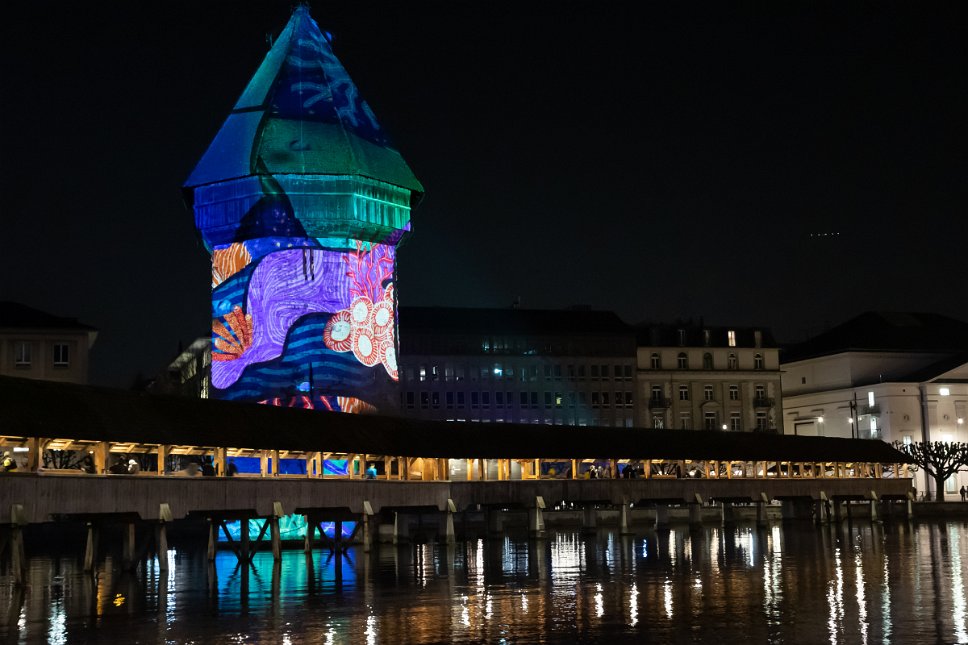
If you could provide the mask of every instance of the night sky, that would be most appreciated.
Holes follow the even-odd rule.
[[[401,304],[504,307],[519,297],[524,308],[560,308],[578,303],[613,310],[629,323],[703,317],[707,324],[766,325],[782,341],[798,340],[869,309],[931,311],[968,319],[965,249],[968,241],[968,3],[714,3],[497,2],[395,3],[311,2],[313,17],[334,36],[334,50],[427,191],[413,218],[414,235],[400,251],[398,283]],[[292,2],[18,3],[3,10],[2,92],[0,300],[14,300],[99,327],[91,381],[126,388],[138,373],[155,375],[183,344],[209,332],[210,265],[179,189],[267,52],[266,34],[279,35],[290,14]]]

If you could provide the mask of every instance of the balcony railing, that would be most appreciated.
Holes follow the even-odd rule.
[[[662,397],[654,397],[649,399],[649,409],[666,409],[670,407],[671,403],[670,399]]]
[[[770,408],[774,407],[774,399],[766,397],[755,397],[753,400],[753,404],[754,408]]]

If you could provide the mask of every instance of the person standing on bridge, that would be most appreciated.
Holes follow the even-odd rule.
[[[365,479],[377,479],[377,470],[374,464],[370,463],[367,468],[365,472]],[[964,498],[964,493],[963,496]]]

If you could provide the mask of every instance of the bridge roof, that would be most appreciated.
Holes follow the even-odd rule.
[[[5,377],[0,377],[0,436],[60,438],[139,444],[239,448],[436,458],[655,459],[821,461],[911,463],[910,458],[881,441],[728,432],[440,422],[382,416],[364,416],[273,407],[257,404],[160,396],[106,388]]]

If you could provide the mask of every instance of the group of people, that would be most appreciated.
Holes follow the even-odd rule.
[[[609,471],[603,467],[593,464],[589,468],[586,472],[586,477],[590,479],[601,479],[609,477]]]

